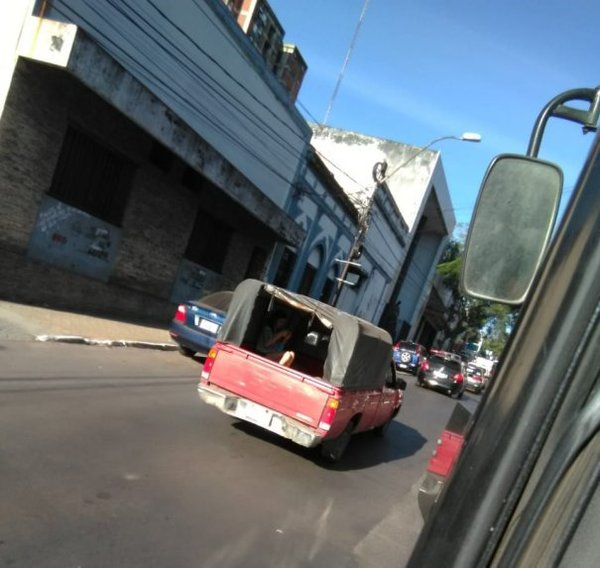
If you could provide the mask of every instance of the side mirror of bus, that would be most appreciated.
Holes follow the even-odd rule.
[[[563,185],[563,174],[559,167],[552,163],[529,157],[506,154],[493,159],[485,175],[467,237],[461,277],[461,287],[465,293],[476,298],[514,305],[523,303],[548,245],[556,219]]]

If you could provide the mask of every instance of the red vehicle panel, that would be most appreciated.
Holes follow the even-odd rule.
[[[241,398],[257,403],[317,429],[327,401],[331,397],[339,397],[339,390],[324,382],[273,362],[236,346],[218,343],[213,347],[216,353],[210,371],[209,384],[219,387],[232,393]]]

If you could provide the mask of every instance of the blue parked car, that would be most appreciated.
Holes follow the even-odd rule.
[[[190,357],[196,354],[206,355],[215,342],[219,331],[225,319],[231,300],[233,291],[222,291],[210,294],[198,300],[191,300],[179,305],[171,323],[169,331],[171,338],[177,343],[182,354]]]
[[[415,375],[419,372],[423,361],[427,359],[428,355],[426,348],[419,344],[409,341],[400,341],[393,346],[393,356],[395,364],[397,370],[409,372]]]

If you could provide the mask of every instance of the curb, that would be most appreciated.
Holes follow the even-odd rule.
[[[55,342],[113,347],[128,347],[169,351],[173,351],[178,350],[178,346],[172,343],[163,343],[129,340],[107,340],[88,338],[82,336],[62,335],[36,335],[34,341],[47,342]]]

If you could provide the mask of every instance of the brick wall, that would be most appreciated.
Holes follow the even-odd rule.
[[[112,283],[108,285],[98,281],[42,263],[35,262],[22,255],[0,248],[0,298],[11,301],[109,317],[124,317],[135,321],[167,324],[173,316],[173,307],[168,301],[149,294]]]
[[[164,298],[169,298],[180,260],[184,253],[195,217],[198,204],[197,199],[190,191],[174,184],[169,186],[169,177],[156,168],[149,167],[137,171],[123,223],[122,241],[114,272],[111,281]]]
[[[0,271],[0,298],[94,313],[123,314],[131,317],[163,320],[173,314],[169,299],[180,262],[185,250],[198,207],[210,208],[212,204],[201,201],[201,195],[181,185],[181,176],[185,165],[175,157],[170,168],[162,169],[148,162],[154,140],[63,70],[22,59],[18,62],[5,109],[0,122]],[[26,253],[40,201],[50,185],[65,133],[70,124],[134,162],[136,169],[122,225],[121,243],[113,271],[107,284],[28,259]],[[247,227],[234,235],[223,267],[223,281],[231,288],[244,277],[254,247],[258,245],[269,251],[274,239],[262,231],[253,234],[238,207],[232,210],[228,222],[234,227]],[[220,202],[220,212],[228,210],[227,202]]]
[[[27,247],[42,195],[48,189],[59,153],[65,125],[64,116],[59,112],[49,112],[46,97],[50,96],[63,98],[61,93],[50,92],[42,74],[38,74],[32,66],[26,62],[20,61],[17,66],[0,124],[0,241],[4,249],[24,253]],[[25,159],[29,155],[34,159]]]

